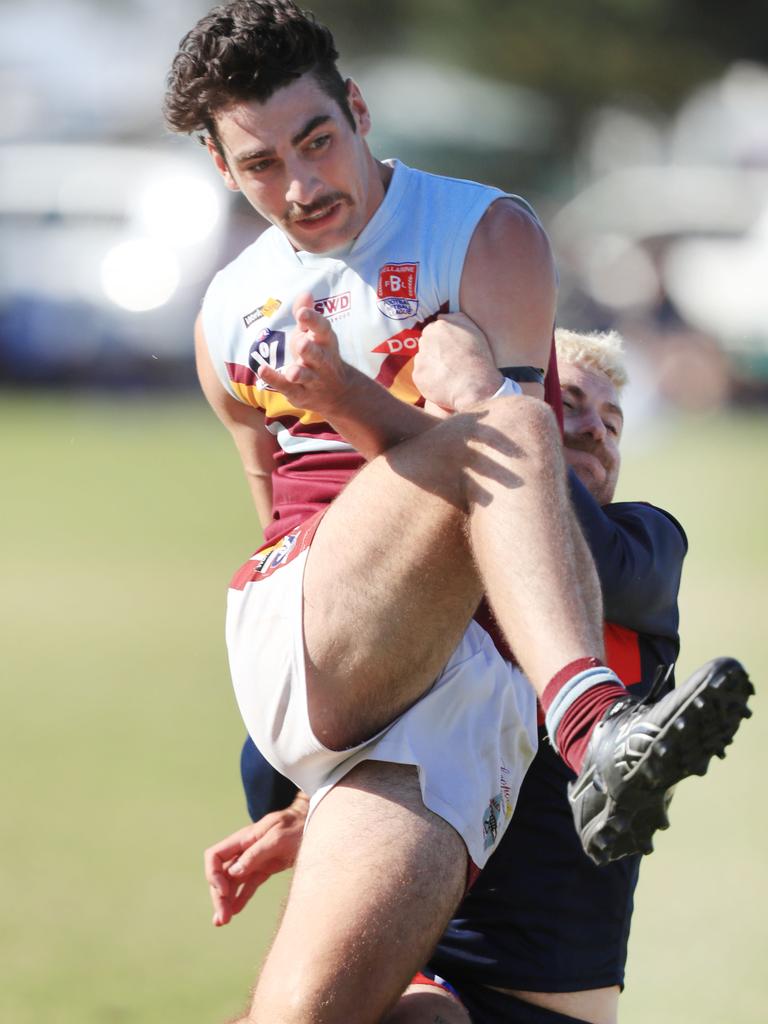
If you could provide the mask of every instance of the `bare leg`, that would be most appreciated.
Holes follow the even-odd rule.
[[[318,738],[337,749],[370,737],[428,690],[455,647],[483,592],[488,593],[498,621],[539,694],[561,666],[577,658],[602,654],[601,597],[592,562],[571,511],[557,429],[551,412],[541,402],[521,397],[493,401],[471,413],[461,414],[394,448],[365,467],[331,506],[311,547],[304,580],[304,621],[310,717]]]
[[[256,988],[249,1020],[259,1024],[378,1024],[427,958],[464,892],[468,855],[455,830],[423,806],[415,768],[366,761],[354,769],[322,801],[312,817],[301,848],[283,921]]]
[[[381,1024],[473,1024],[466,1010],[449,994],[435,987],[412,985],[406,991],[393,1011],[382,1019]]]

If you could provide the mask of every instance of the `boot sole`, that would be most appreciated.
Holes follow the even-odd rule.
[[[637,852],[648,854],[654,849],[651,838],[656,830],[669,828],[667,813],[672,787],[691,775],[705,775],[713,755],[723,758],[742,720],[751,716],[747,701],[754,688],[741,664],[734,659],[719,659],[689,680],[690,690],[616,793],[608,798],[605,805],[582,833],[583,848],[596,863],[603,864]]]

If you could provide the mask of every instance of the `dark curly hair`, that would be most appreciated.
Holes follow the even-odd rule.
[[[232,103],[251,100],[265,102],[277,90],[307,73],[313,74],[321,88],[336,101],[354,129],[355,123],[347,98],[346,85],[336,66],[338,55],[331,32],[290,0],[234,0],[214,8],[182,39],[169,73],[163,110],[167,126],[173,131],[183,133],[200,133],[201,142],[209,135],[221,151],[215,128],[215,114]]]

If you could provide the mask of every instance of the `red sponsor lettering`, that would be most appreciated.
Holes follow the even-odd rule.
[[[415,300],[417,296],[416,288],[418,267],[418,263],[392,263],[384,265],[380,270],[377,293],[378,299],[393,298]]]
[[[419,348],[419,340],[421,333],[421,328],[415,328],[411,329],[407,329],[387,339],[375,347],[372,351],[376,353],[396,354],[407,353],[411,355],[415,355]]]

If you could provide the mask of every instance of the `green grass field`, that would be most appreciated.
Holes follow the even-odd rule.
[[[0,405],[3,479],[2,522],[2,814],[0,818],[3,896],[0,936],[0,1020],[5,1024],[181,1024],[222,1021],[239,1009],[271,934],[286,881],[270,882],[240,919],[221,931],[213,929],[200,865],[203,846],[246,822],[238,785],[237,760],[242,730],[229,686],[222,635],[224,593],[229,574],[259,542],[257,526],[230,442],[199,400],[107,401],[5,394]],[[672,809],[673,830],[661,836],[641,880],[622,1023],[762,1024],[768,987],[765,970],[768,837],[764,783],[768,768],[768,719],[759,701],[726,761],[680,789]],[[768,420],[754,417],[677,422],[626,464],[620,497],[651,499],[675,512],[688,529],[691,546],[684,587],[682,672],[718,653],[734,653],[747,663],[759,687],[768,674],[765,586],[768,566],[768,476],[765,469]]]

